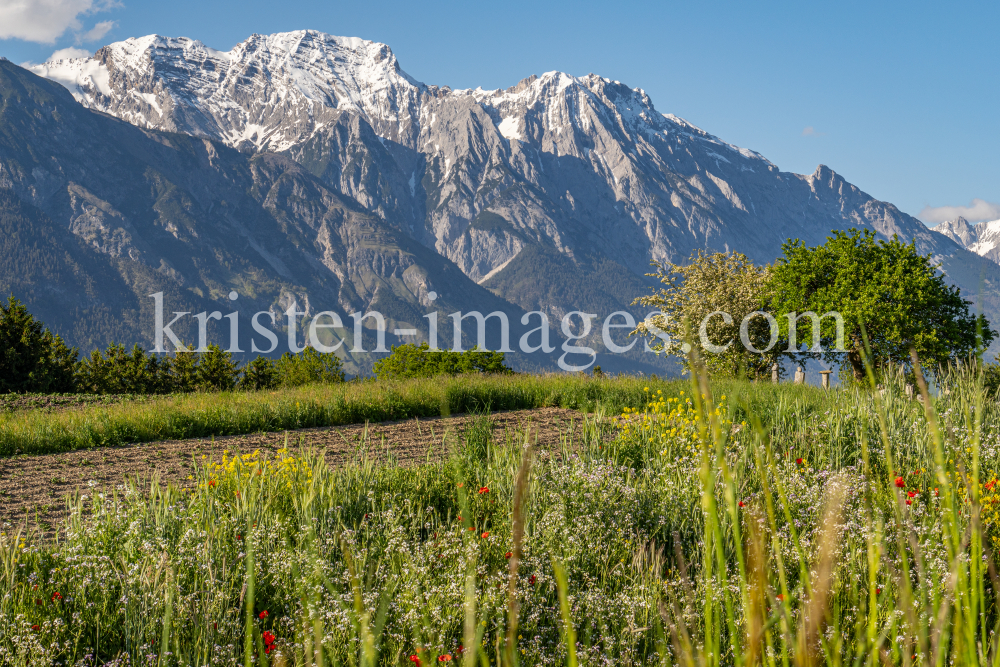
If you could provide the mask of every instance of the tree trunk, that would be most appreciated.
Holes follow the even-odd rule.
[[[855,381],[860,382],[864,380],[866,375],[862,355],[857,347],[852,347],[848,352],[847,357],[852,369]]]

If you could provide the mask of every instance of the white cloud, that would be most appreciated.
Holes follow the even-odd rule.
[[[108,21],[97,22],[95,26],[88,31],[77,36],[77,43],[93,42],[101,39],[112,29],[116,26],[116,21]]]
[[[826,133],[817,131],[813,126],[806,126],[802,131],[801,136],[806,137],[813,137],[826,136]]]
[[[955,206],[925,207],[917,217],[926,223],[934,224],[956,219],[961,216],[971,223],[1000,219],[1000,204],[989,202],[975,197],[969,206]]]
[[[57,50],[47,58],[46,62],[52,62],[60,60],[78,58],[88,58],[93,54],[85,49],[71,47]]]
[[[101,22],[88,31],[81,34],[83,27],[80,17],[121,6],[117,0],[0,0],[0,39],[14,38],[34,42],[52,44],[69,30],[78,34],[78,40],[91,41],[87,37],[92,34],[98,35],[94,39],[102,38],[113,26],[113,22]]]

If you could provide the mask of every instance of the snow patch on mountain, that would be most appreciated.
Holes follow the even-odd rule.
[[[29,70],[38,75],[60,83],[70,91],[79,102],[88,103],[87,91],[95,90],[104,95],[111,95],[110,74],[107,67],[91,58],[85,59],[62,59],[29,66]]]
[[[522,140],[522,136],[519,130],[519,121],[515,116],[511,116],[504,119],[497,127],[501,134],[506,138],[510,140]]]

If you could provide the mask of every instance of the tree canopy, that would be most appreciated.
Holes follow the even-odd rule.
[[[932,371],[948,361],[982,353],[997,335],[985,317],[970,312],[971,303],[962,297],[958,288],[949,285],[929,255],[920,255],[914,243],[878,239],[871,230],[834,231],[824,244],[809,248],[799,240],[788,240],[773,266],[757,266],[741,253],[694,253],[687,264],[655,264],[662,287],[635,302],[658,308],[661,313],[640,324],[635,332],[650,337],[653,350],[686,358],[690,345],[696,347],[710,374],[753,378],[769,374],[770,367],[781,358],[822,358],[829,363],[840,364],[849,377],[859,381],[865,374],[866,337],[872,365],[877,371],[891,364],[910,365],[912,348],[924,367]]]
[[[419,346],[412,344],[393,346],[391,355],[377,361],[373,364],[373,371],[379,379],[427,377],[446,374],[451,375],[466,373],[511,373],[511,369],[504,364],[505,353],[478,349],[459,352],[443,349],[431,350],[425,341]]]
[[[67,347],[60,336],[54,335],[32,316],[21,302],[11,295],[6,305],[0,302],[0,393],[16,392],[67,393],[74,391],[74,367],[78,354],[76,349]]]
[[[757,266],[746,256],[738,252],[708,253],[699,250],[692,255],[688,264],[655,263],[656,273],[646,274],[658,279],[663,286],[649,295],[636,299],[635,303],[659,309],[660,313],[639,324],[635,332],[653,338],[651,348],[663,354],[686,358],[689,344],[698,347],[700,357],[713,375],[754,378],[769,373],[771,367],[780,354],[780,347],[772,337],[771,325],[763,316],[753,316],[748,320],[745,334],[753,351],[742,342],[741,322],[751,314],[761,310],[766,299],[770,268]],[[655,328],[669,336],[668,341]]]
[[[843,317],[844,351],[836,351],[836,320],[832,317],[824,318],[819,325],[825,360],[844,362],[857,381],[864,377],[865,334],[870,348],[872,365],[877,368],[892,364],[909,364],[911,348],[915,350],[924,367],[932,369],[952,358],[966,357],[988,347],[996,335],[984,316],[970,314],[971,302],[963,299],[957,287],[949,286],[929,255],[920,255],[913,242],[876,240],[875,232],[853,229],[849,231],[834,231],[824,244],[810,248],[797,239],[783,243],[783,254],[771,270],[771,311],[777,314],[783,335],[788,333],[787,313],[815,312],[819,315],[835,311]],[[797,341],[812,341],[814,322],[804,319],[799,321]]]

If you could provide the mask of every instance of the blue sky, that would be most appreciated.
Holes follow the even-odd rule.
[[[996,35],[1000,22],[1000,3],[860,2],[554,2],[510,0],[500,3],[252,0],[248,1],[0,0],[0,54],[15,62],[44,61],[57,49],[80,48],[91,51],[111,41],[152,33],[195,38],[225,51],[252,34],[308,28],[385,42],[391,46],[406,72],[424,82],[454,87],[506,87],[531,74],[557,69],[578,75],[594,72],[646,90],[659,111],[674,113],[731,143],[757,150],[784,170],[810,174],[820,162],[827,165],[872,195],[932,221],[964,212],[972,219],[1000,219],[1000,55]]]

